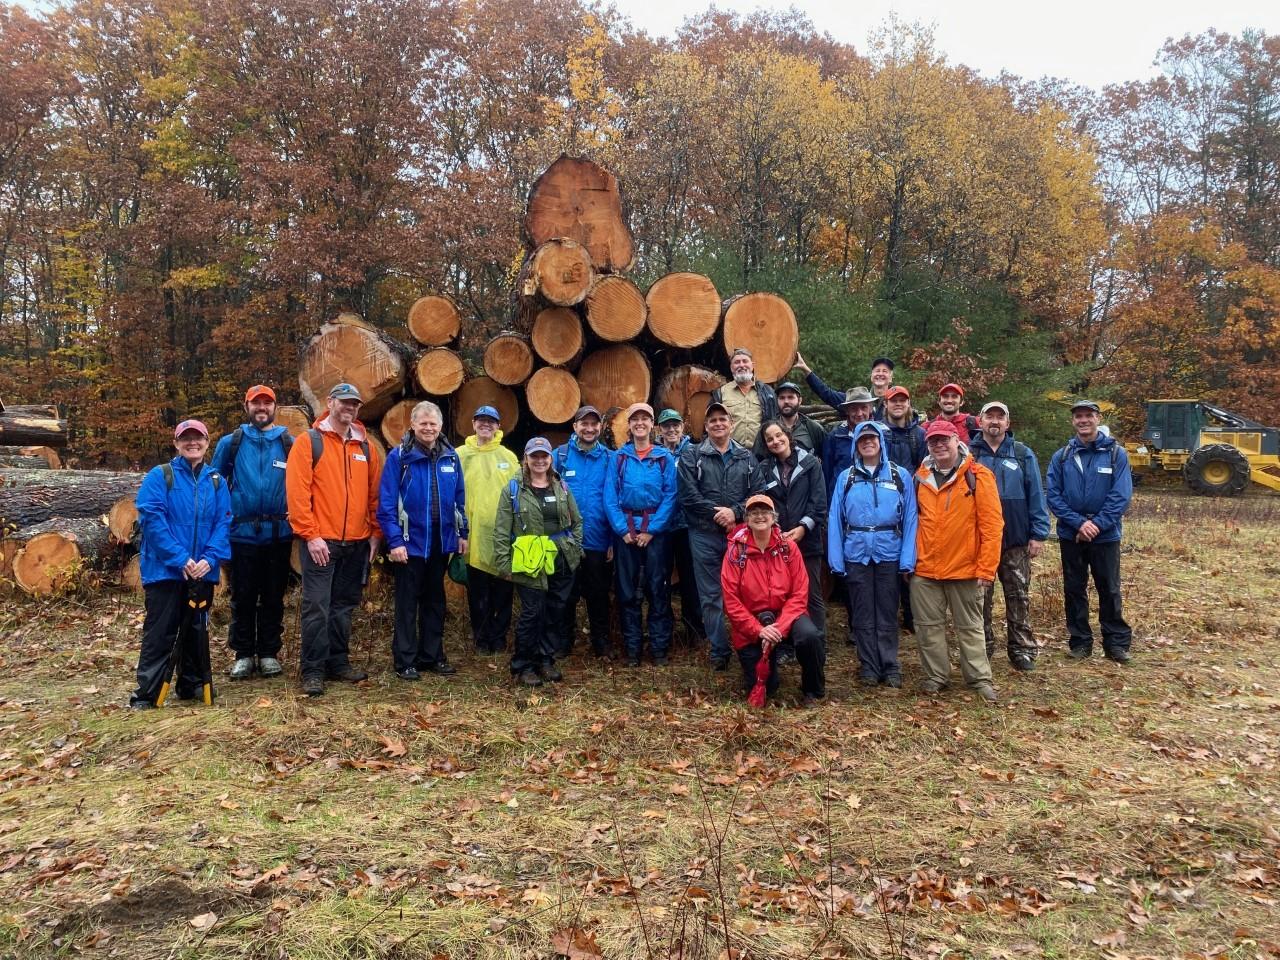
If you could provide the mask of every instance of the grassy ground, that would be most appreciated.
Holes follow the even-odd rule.
[[[217,708],[179,706],[141,715],[125,710],[142,612],[132,596],[79,596],[39,605],[6,602],[0,617],[0,956],[249,957],[832,957],[1280,957],[1275,909],[1280,892],[1280,696],[1278,500],[1261,498],[1221,503],[1146,492],[1135,501],[1123,560],[1136,657],[1132,666],[1064,660],[1056,553],[1039,560],[1032,609],[1044,650],[1036,673],[1015,676],[1001,658],[994,668],[1003,703],[990,709],[956,686],[939,697],[855,688],[852,651],[838,641],[830,651],[828,704],[809,712],[796,707],[796,676],[784,678],[785,702],[761,714],[744,710],[729,675],[708,673],[702,655],[681,652],[670,669],[629,671],[572,658],[565,683],[526,695],[512,689],[504,661],[474,657],[450,631],[458,677],[407,686],[390,674],[387,613],[368,609],[356,627],[371,681],[308,702],[292,679],[221,686]],[[902,647],[908,689],[919,675],[911,638]]]

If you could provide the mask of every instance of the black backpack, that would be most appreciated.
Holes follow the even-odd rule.
[[[239,452],[245,436],[245,428],[242,424],[233,434],[229,446],[229,453],[227,469],[224,473],[229,489],[234,487],[234,472]],[[292,436],[286,431],[278,438],[282,444],[283,458],[286,461],[294,441]],[[314,455],[313,459],[318,459],[318,455]]]

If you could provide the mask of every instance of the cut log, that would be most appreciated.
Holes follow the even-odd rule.
[[[578,382],[570,371],[554,367],[543,367],[536,371],[525,386],[526,402],[530,413],[539,421],[545,424],[561,424],[570,420],[580,404],[580,390]]]
[[[584,340],[582,325],[577,313],[572,308],[553,307],[540,310],[532,326],[531,343],[536,354],[548,363],[557,366],[572,367],[581,356]]]
[[[751,293],[726,300],[724,316],[723,341],[726,356],[730,356],[735,348],[744,347],[751,351],[754,362],[756,379],[768,383],[776,382],[792,369],[798,349],[798,328],[796,318],[790,306],[783,298],[771,293]]]
[[[275,422],[279,425],[284,426],[292,438],[296,438],[311,427],[314,419],[310,411],[305,407],[293,405],[277,406]]]
[[[0,467],[39,470],[49,470],[49,462],[43,457],[12,454],[0,454]]]
[[[97,559],[108,546],[108,531],[106,525],[98,518],[68,518],[59,517],[15,531],[6,538],[21,545],[13,558],[13,580],[28,595],[47,596],[73,583],[83,564]]]
[[[9,405],[0,407],[0,445],[35,446],[62,448],[68,443],[66,420],[59,418],[56,405]]]
[[[410,428],[412,411],[419,401],[415,399],[406,399],[397,403],[384,415],[380,424],[380,430],[381,436],[389,448],[397,446],[401,443],[405,434]]]
[[[337,383],[348,382],[356,386],[363,398],[360,414],[362,419],[373,420],[380,416],[398,399],[403,391],[406,367],[410,352],[407,347],[380,331],[363,324],[334,323],[325,323],[303,348],[299,373],[299,385],[303,398],[312,409],[318,411],[325,409],[328,391]]]
[[[120,582],[122,586],[136,593],[143,593],[143,587],[140,569],[140,555],[135,554],[127,559],[121,567]]]
[[[622,276],[604,276],[596,279],[586,299],[585,310],[588,325],[602,339],[612,342],[628,342],[634,339],[644,328],[648,312],[644,296],[634,283]]]
[[[519,416],[519,405],[515,395],[510,389],[495,382],[487,377],[479,377],[466,382],[455,396],[454,411],[454,425],[456,433],[461,437],[471,436],[472,432],[471,420],[479,406],[488,405],[495,407],[500,415],[500,428],[508,434],[515,426]]]
[[[435,397],[445,397],[455,392],[463,383],[465,376],[463,361],[455,351],[444,348],[436,348],[427,351],[419,357],[415,366],[415,378],[424,392]]]
[[[483,355],[483,366],[485,374],[498,383],[507,386],[514,386],[526,382],[533,370],[534,358],[529,338],[517,333],[504,331],[489,341]]]
[[[531,250],[555,238],[570,238],[585,246],[595,266],[605,272],[626,271],[634,263],[634,243],[625,219],[617,180],[610,172],[588,160],[561,155],[534,183],[527,201],[523,232]]]
[[[555,239],[544,243],[536,249],[522,269],[521,292],[527,298],[540,298],[553,305],[572,306],[580,303],[585,299],[594,279],[594,271],[590,256],[584,246],[570,239]]]
[[[135,494],[129,494],[118,499],[109,509],[107,515],[107,524],[111,540],[118,544],[126,544],[136,542],[139,532],[137,525],[139,515],[135,501]]]
[[[57,517],[78,518],[104,516],[119,498],[136,494],[144,475],[140,473],[114,473],[99,471],[59,470],[22,471],[15,470],[5,472],[5,480],[14,482],[0,498],[0,531],[18,530]]]
[[[702,275],[690,273],[672,273],[661,278],[651,286],[646,296],[649,330],[659,341],[675,347],[692,348],[707,342],[713,337],[719,325],[721,312],[720,296],[710,279]]]
[[[701,439],[706,407],[710,400],[712,392],[726,383],[726,378],[717,372],[698,365],[684,365],[668,371],[659,381],[655,395],[655,405],[658,410],[670,408],[680,411],[686,422],[686,432],[692,437]]]
[[[407,319],[407,327],[412,337],[421,345],[431,347],[442,346],[449,343],[458,336],[460,329],[460,317],[456,306],[451,299],[436,294],[420,297],[411,307]]]
[[[625,408],[632,403],[648,400],[651,387],[651,376],[649,364],[643,352],[632,345],[614,345],[591,353],[585,357],[578,372],[582,403],[591,405],[602,411],[615,407]]]
[[[38,457],[45,461],[45,469],[60,469],[62,465],[58,453],[50,447],[44,446],[0,446],[0,458],[17,456],[18,457]],[[13,467],[17,464],[7,464]]]

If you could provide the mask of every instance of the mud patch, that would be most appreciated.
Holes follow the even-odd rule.
[[[209,912],[221,916],[240,901],[242,897],[220,890],[195,890],[175,878],[167,878],[142,888],[134,890],[122,897],[100,902],[66,915],[56,927],[61,934],[86,927],[103,927],[119,929],[153,929]]]

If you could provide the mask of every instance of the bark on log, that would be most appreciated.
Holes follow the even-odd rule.
[[[139,516],[135,501],[136,494],[128,494],[118,499],[112,504],[107,513],[107,525],[112,541],[119,544],[127,544],[136,542],[139,532],[137,525]]]
[[[603,412],[614,406],[624,408],[633,403],[648,400],[651,387],[651,371],[645,354],[634,346],[620,344],[592,352],[583,361],[578,372],[582,403],[592,405]]]
[[[644,329],[648,311],[644,295],[628,278],[614,275],[597,278],[586,298],[585,307],[587,322],[591,329],[604,340],[612,342],[630,342]]]
[[[44,457],[36,456],[28,456],[13,454],[0,454],[0,467],[37,470],[49,470],[49,463]]]
[[[756,379],[768,383],[778,382],[793,367],[798,347],[798,328],[794,312],[784,299],[774,294],[761,292],[741,295],[725,302],[723,341],[726,356],[730,356],[735,348],[744,347],[752,352]]]
[[[67,422],[59,417],[55,405],[9,405],[0,409],[0,445],[35,446],[62,448],[67,445]]]
[[[454,411],[454,427],[458,436],[465,437],[472,434],[471,423],[475,412],[480,406],[487,405],[494,406],[500,414],[500,428],[508,434],[515,426],[519,416],[519,406],[516,396],[510,389],[495,382],[487,377],[479,377],[466,382],[455,396]]]
[[[363,398],[360,414],[362,419],[373,420],[380,416],[398,399],[403,391],[406,365],[411,356],[409,349],[384,333],[366,324],[325,323],[304,347],[299,372],[299,385],[303,397],[313,410],[323,410],[328,392],[336,383],[349,382],[356,386]]]
[[[690,273],[672,273],[661,278],[651,286],[646,296],[649,330],[659,341],[675,347],[690,348],[699,346],[712,338],[719,326],[721,311],[721,299],[710,279],[702,275]]]
[[[55,450],[47,446],[14,446],[0,446],[0,457],[38,457],[44,460],[46,469],[60,469],[62,465],[60,457]]]
[[[534,363],[533,351],[528,337],[509,331],[503,331],[488,342],[483,355],[483,367],[485,374],[496,382],[505,386],[514,386],[525,382],[532,372]]]
[[[6,538],[21,545],[13,558],[13,580],[28,595],[47,596],[72,582],[83,563],[96,560],[108,547],[108,533],[106,525],[98,517],[78,518],[57,517],[44,522],[25,527]]]
[[[571,306],[581,303],[587,295],[594,279],[594,269],[587,249],[575,241],[568,239],[554,239],[544,243],[535,250],[522,270],[521,292],[525,298],[540,298],[553,305]]]
[[[424,392],[435,397],[443,397],[451,395],[461,386],[465,378],[464,363],[457,353],[449,349],[441,347],[426,351],[418,358],[414,370],[416,381]]]
[[[525,237],[531,250],[554,238],[567,237],[584,245],[596,267],[605,272],[626,271],[634,262],[634,243],[625,219],[617,180],[610,172],[588,160],[561,155],[535,182],[529,194],[523,228]]]
[[[658,409],[671,408],[680,412],[686,421],[686,432],[692,437],[701,439],[706,406],[710,401],[712,391],[726,383],[726,378],[717,372],[702,366],[684,365],[668,371],[659,381],[655,395],[655,404]]]
[[[529,411],[536,419],[545,424],[561,424],[570,420],[580,404],[580,388],[577,380],[570,371],[554,367],[543,367],[536,371],[526,384],[525,391],[526,400]]]
[[[62,470],[56,471],[42,470],[38,471],[6,471],[5,479],[16,481],[15,485],[5,490],[0,498],[0,531],[22,529],[55,517],[75,518],[102,517],[119,498],[136,494],[144,475],[140,473],[114,473],[99,471]]]
[[[573,367],[581,356],[584,340],[581,321],[574,309],[562,307],[552,307],[541,310],[533,323],[531,335],[531,344],[537,355],[550,364],[563,367]]]
[[[397,446],[401,443],[405,434],[410,428],[412,409],[420,402],[416,399],[406,399],[395,404],[383,417],[379,427],[379,432],[389,448]]]
[[[407,319],[407,327],[411,335],[419,344],[429,347],[442,346],[449,343],[458,336],[460,329],[460,317],[456,306],[450,298],[436,295],[429,295],[420,298],[411,306]]]
[[[295,405],[277,406],[275,422],[279,425],[284,426],[292,438],[296,438],[311,427],[314,419],[310,411],[304,407]]]

